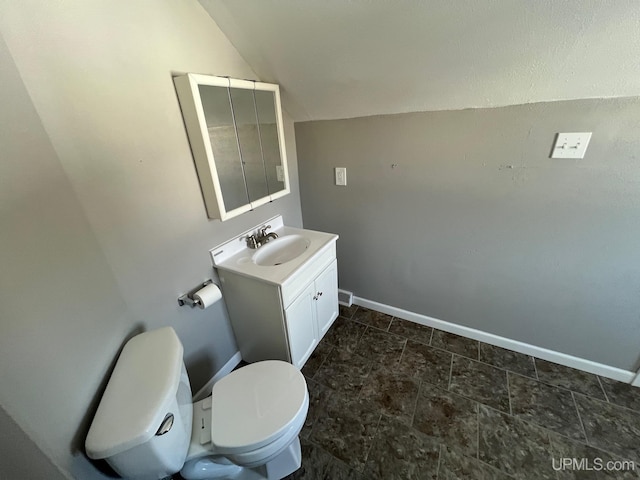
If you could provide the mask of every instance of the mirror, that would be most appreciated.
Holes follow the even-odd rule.
[[[277,85],[218,77],[193,74],[174,77],[176,88],[207,211],[208,217],[224,220],[236,216],[289,193],[289,187],[279,90]]]
[[[238,140],[247,187],[249,199],[259,199],[268,195],[261,144],[256,115],[253,90],[231,89],[231,100],[234,113]]]
[[[226,89],[207,85],[199,85],[199,89],[208,135],[213,157],[216,161],[216,168],[222,196],[227,210],[233,210],[249,203],[249,197],[244,184],[240,152],[239,152],[229,94]]]
[[[278,133],[278,126],[276,112],[278,107],[275,103],[275,97],[271,92],[255,90],[255,102],[260,133],[267,185],[269,192],[276,192],[285,189],[285,181],[281,158],[280,145]]]

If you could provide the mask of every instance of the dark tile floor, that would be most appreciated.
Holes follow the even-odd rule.
[[[303,465],[291,479],[550,479],[640,479],[640,390],[618,382],[403,320],[359,307],[341,308],[341,314],[304,367],[311,398],[308,418],[301,434]],[[562,458],[573,458],[592,469],[562,468]],[[631,460],[631,465],[606,463]],[[601,465],[618,471],[598,470]]]

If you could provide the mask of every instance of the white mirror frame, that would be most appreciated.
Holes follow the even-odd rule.
[[[273,84],[206,75],[191,73],[174,77],[174,82],[197,171],[208,217],[212,219],[219,219],[223,221],[237,216],[290,193],[290,189],[279,87]],[[201,85],[270,91],[274,93],[275,101],[275,111],[279,144],[284,180],[284,189],[261,198],[253,200],[247,204],[229,211],[226,210],[207,127],[204,111],[199,89]]]

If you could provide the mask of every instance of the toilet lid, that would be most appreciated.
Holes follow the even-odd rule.
[[[241,368],[228,375],[214,385],[212,395],[212,420],[211,424],[212,442],[222,453],[237,453],[261,447],[275,440],[293,424],[300,415],[306,415],[306,407],[308,400],[308,393],[304,377],[298,369],[283,361],[271,360],[254,363]]]

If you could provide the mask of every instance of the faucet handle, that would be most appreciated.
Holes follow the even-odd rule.
[[[251,235],[246,237],[247,246],[252,249],[257,249],[260,245],[255,235]]]
[[[267,230],[271,228],[271,225],[264,225],[260,230],[260,234],[261,236],[265,236]]]

